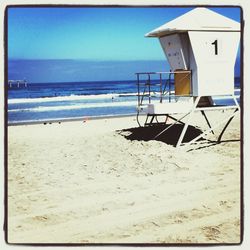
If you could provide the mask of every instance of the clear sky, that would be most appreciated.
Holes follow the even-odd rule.
[[[165,57],[157,39],[144,38],[144,34],[192,9],[193,8],[119,8],[85,8],[43,8],[39,7],[33,8],[13,8],[8,8],[8,54],[9,58],[25,59],[77,59],[100,60],[165,60]],[[240,8],[210,8],[237,21],[240,21]]]
[[[68,7],[36,7],[32,8],[22,7],[9,7],[8,12],[8,79],[26,79],[30,82],[59,82],[82,81],[123,80],[135,79],[134,72],[153,71],[169,71],[169,66],[157,38],[144,38],[145,34],[159,26],[191,10],[193,8],[171,8],[167,7],[151,8],[136,8],[84,7],[78,8]],[[240,22],[240,8],[211,8],[215,11]]]

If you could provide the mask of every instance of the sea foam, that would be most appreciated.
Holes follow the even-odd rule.
[[[119,97],[133,96],[137,96],[137,93],[124,93],[120,94],[116,93],[112,94],[111,93],[109,94],[89,95],[75,95],[63,96],[49,97],[29,98],[18,98],[8,99],[8,104],[34,103],[53,102],[69,101],[84,100],[103,99],[113,99]]]
[[[76,105],[69,105],[51,106],[40,106],[32,108],[25,108],[15,109],[11,109],[7,112],[44,112],[51,111],[70,110],[82,109],[93,108],[112,107],[131,106],[136,106],[137,102],[133,101],[128,101],[126,102],[121,102],[97,103],[92,103]]]

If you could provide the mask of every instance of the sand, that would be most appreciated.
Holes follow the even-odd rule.
[[[240,119],[238,114],[231,123],[223,138],[223,142],[219,144],[203,141],[193,146],[177,148],[172,145],[179,127],[174,127],[170,133],[163,134],[158,140],[150,140],[157,131],[152,128],[137,128],[135,117],[130,117],[57,123],[15,126],[8,126],[8,242],[13,243],[204,243],[240,243],[240,237],[240,139]],[[192,122],[202,128],[206,126],[201,115],[197,113]],[[228,112],[213,111],[208,113],[209,118],[220,118]],[[195,133],[195,130],[187,133]]]

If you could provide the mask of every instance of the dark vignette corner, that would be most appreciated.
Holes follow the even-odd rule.
[[[8,6],[6,6],[4,12],[4,64],[4,94],[4,226],[3,224],[4,236],[5,242],[8,243],[8,191],[8,180],[7,182],[8,176],[8,167],[7,169],[8,163],[8,149],[7,145],[8,141],[8,128],[7,124],[8,120],[7,107],[7,99],[8,91],[7,87],[8,77],[8,44],[7,40],[8,34]]]

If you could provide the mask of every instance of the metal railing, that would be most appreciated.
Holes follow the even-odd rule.
[[[174,72],[171,71],[167,72],[144,72],[134,73],[137,75],[137,79],[138,101],[138,107],[142,106],[145,99],[146,97],[150,105],[152,98],[159,98],[159,102],[162,103],[164,99],[170,102],[175,99],[175,97],[185,96],[188,97],[192,96],[192,94],[186,95],[176,95],[175,93],[173,76],[176,74],[185,74],[189,73],[188,75],[190,78],[190,91],[191,89],[191,71],[176,71]],[[154,79],[153,80],[153,76],[158,78]],[[159,96],[156,95],[158,94]]]

